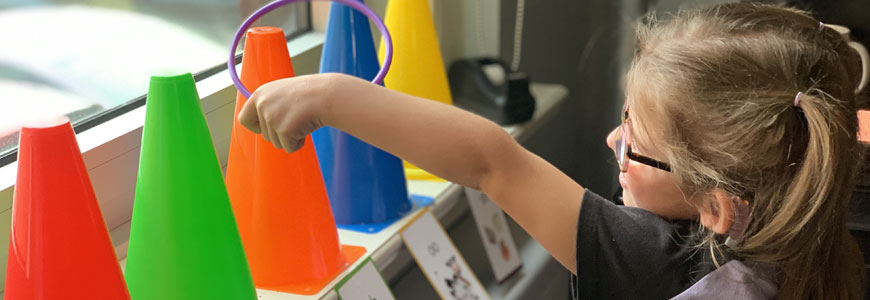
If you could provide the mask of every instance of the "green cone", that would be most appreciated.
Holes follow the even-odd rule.
[[[256,294],[216,154],[192,76],[188,73],[183,75],[151,78],[147,101],[139,168],[125,275],[131,296],[133,300],[166,299],[257,299]]]

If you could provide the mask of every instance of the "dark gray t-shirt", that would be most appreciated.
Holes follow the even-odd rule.
[[[669,299],[681,293],[714,269],[709,251],[697,250],[692,233],[700,226],[697,222],[681,221],[670,222],[644,209],[616,205],[596,194],[587,190],[580,210],[577,237],[577,275],[572,277],[572,292],[575,298],[584,299]]]

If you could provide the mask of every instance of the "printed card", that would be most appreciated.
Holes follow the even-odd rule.
[[[477,225],[488,258],[494,274],[498,282],[503,282],[522,267],[522,262],[512,235],[508,226],[507,218],[502,210],[484,194],[474,189],[465,187],[465,189],[471,210]]]
[[[403,229],[401,233],[402,238],[414,258],[435,289],[443,299],[474,300],[490,299],[484,288],[432,213],[427,209],[419,214],[416,219]]]
[[[395,300],[394,296],[380,273],[374,263],[371,259],[367,259],[356,269],[336,286],[335,289],[341,299],[346,300]]]

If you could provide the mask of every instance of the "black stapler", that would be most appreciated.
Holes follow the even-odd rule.
[[[535,109],[535,100],[529,90],[529,79],[527,73],[517,72],[511,72],[503,62],[488,58],[465,59],[454,62],[449,69],[448,76],[454,104],[459,107],[482,116],[502,125],[506,125],[520,123],[531,119]]]

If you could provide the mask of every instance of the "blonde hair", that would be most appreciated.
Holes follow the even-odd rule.
[[[852,299],[863,297],[863,257],[846,226],[846,215],[859,160],[856,111],[854,91],[860,79],[860,59],[834,30],[826,28],[805,12],[785,7],[751,3],[729,3],[703,10],[683,11],[662,20],[651,17],[637,29],[639,47],[627,79],[627,96],[633,117],[644,121],[639,124],[670,164],[681,188],[693,194],[708,195],[716,187],[750,202],[751,216],[744,240],[727,250],[746,261],[775,268],[779,299],[825,298]],[[707,203],[691,203],[697,207],[711,206],[710,197],[689,197]],[[706,234],[710,247],[717,247],[721,239]],[[794,106],[797,92],[800,105]]]

